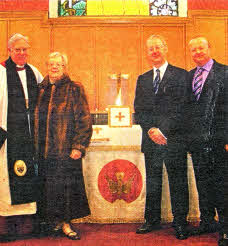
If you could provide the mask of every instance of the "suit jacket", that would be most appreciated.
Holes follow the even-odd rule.
[[[142,152],[151,152],[160,146],[154,143],[148,136],[148,130],[153,127],[159,128],[167,138],[168,147],[179,145],[181,144],[183,131],[182,124],[182,120],[185,102],[186,86],[187,78],[188,74],[186,70],[173,66],[169,64],[161,81],[159,87],[157,94],[154,93],[153,82],[153,69],[139,76],[137,82],[135,99],[134,104],[136,121],[141,127],[143,132],[142,137]]]
[[[215,60],[213,65],[204,84],[200,97],[198,101],[195,100],[195,97],[192,91],[192,83],[194,75],[196,68],[189,72],[189,78],[187,91],[188,97],[188,102],[185,115],[186,117],[186,129],[188,144],[190,151],[195,150],[199,150],[199,148],[217,148],[218,146],[222,147],[228,143],[227,131],[228,121],[228,66],[223,65],[218,63]]]

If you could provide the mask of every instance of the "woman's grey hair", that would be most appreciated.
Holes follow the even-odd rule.
[[[9,38],[8,43],[8,49],[11,49],[14,43],[19,40],[23,40],[29,44],[29,40],[27,36],[23,36],[23,35],[19,33],[15,33],[17,34],[14,34]]]
[[[62,59],[63,65],[66,67],[68,63],[68,59],[66,55],[62,53],[58,52],[53,52],[49,54],[48,59],[49,60],[51,58],[57,57],[61,57]]]

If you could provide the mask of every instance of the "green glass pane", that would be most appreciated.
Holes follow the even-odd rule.
[[[61,16],[81,16],[86,15],[86,6],[87,0],[59,0],[58,3],[58,15]]]

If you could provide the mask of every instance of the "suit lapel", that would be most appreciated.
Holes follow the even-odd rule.
[[[216,91],[216,88],[220,85],[218,85],[220,80],[218,79],[220,78],[216,78],[216,74],[221,74],[217,72],[216,64],[215,61],[206,79],[203,87],[202,90],[199,101],[203,99],[205,95],[206,95],[210,92],[211,93],[214,91]]]
[[[168,64],[168,65],[165,72],[163,77],[159,85],[159,89],[158,90],[157,95],[162,94],[160,93],[164,92],[165,88],[169,82],[170,81],[172,81],[172,79],[173,73],[172,65]],[[154,74],[153,69],[149,71],[145,80],[145,88],[149,90],[152,90],[152,94],[155,95],[154,91],[153,82]]]
[[[188,95],[192,95],[190,97],[192,101],[197,102],[195,96],[193,92],[192,86],[194,75],[196,71],[196,68],[192,70],[189,72],[189,80],[188,91]]]
[[[174,75],[173,72],[172,65],[168,64],[168,65],[165,72],[163,77],[159,85],[159,87],[157,95],[163,92],[164,92],[165,88],[172,79],[173,75]],[[153,82],[154,74],[153,69],[149,71],[145,80],[145,88],[149,90],[152,90],[152,94],[155,95],[153,86]]]
[[[172,65],[168,64],[168,65],[162,79],[160,83],[158,92],[159,94],[163,92],[165,92],[165,88],[168,86],[169,86],[170,81],[173,81],[172,78],[175,74],[173,74],[173,69]]]
[[[191,84],[191,88],[192,87],[192,83],[194,75],[196,71],[196,68],[192,70],[188,73],[191,74],[189,76],[189,80]]]
[[[163,90],[165,85],[167,84],[170,79],[170,76],[172,76],[172,69],[171,69],[172,67],[169,63],[168,65],[161,81],[159,86],[159,90],[161,91]]]
[[[153,73],[154,75],[153,70],[153,69],[148,72],[146,77],[144,81],[144,88],[147,90],[153,91],[152,92],[154,95],[153,80],[153,76],[154,78]]]

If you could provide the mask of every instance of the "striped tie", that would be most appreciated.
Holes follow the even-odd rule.
[[[193,94],[194,94],[197,101],[198,101],[201,93],[203,79],[203,75],[202,77],[204,69],[202,68],[200,68],[194,79],[193,86]]]
[[[160,70],[158,69],[156,70],[157,74],[153,82],[153,85],[155,94],[157,94],[159,86],[160,80]]]

